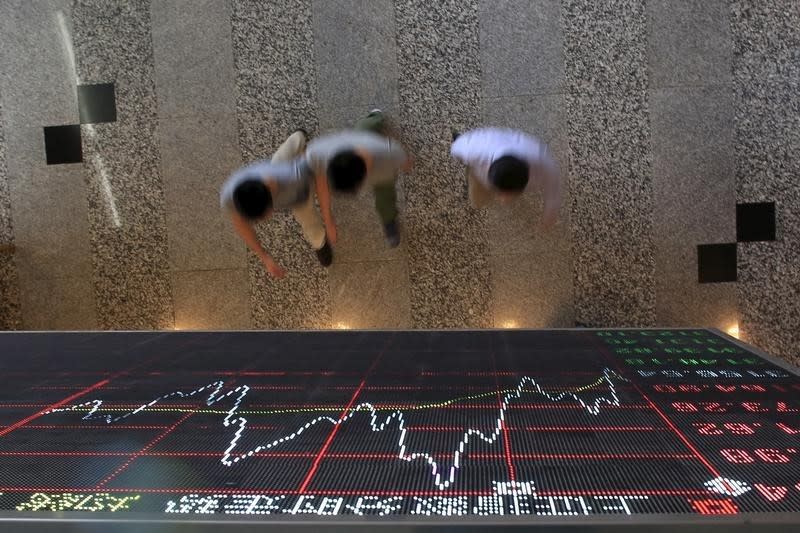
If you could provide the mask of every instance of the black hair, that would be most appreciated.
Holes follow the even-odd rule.
[[[272,196],[270,191],[264,182],[257,178],[250,178],[240,183],[235,189],[233,193],[233,199],[236,210],[247,219],[254,220],[263,216],[272,205]]]
[[[529,178],[529,165],[524,161],[513,156],[503,156],[493,162],[490,167],[488,173],[489,181],[499,190],[505,192],[522,192],[528,184]]]
[[[333,187],[337,191],[342,192],[355,193],[364,180],[366,173],[366,164],[362,157],[351,150],[337,153],[330,161],[327,170],[328,177]]]

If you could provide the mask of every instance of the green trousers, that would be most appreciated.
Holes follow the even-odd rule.
[[[375,207],[383,224],[385,225],[396,221],[398,214],[395,184],[376,185],[373,188],[375,203]],[[377,111],[371,113],[357,121],[355,125],[356,130],[368,131],[382,135],[385,135],[385,118],[382,112]]]

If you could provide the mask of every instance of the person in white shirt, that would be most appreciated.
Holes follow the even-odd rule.
[[[558,218],[561,202],[561,178],[557,163],[552,156],[548,147],[541,141],[520,131],[503,128],[488,127],[476,129],[461,134],[453,133],[454,141],[451,148],[451,156],[460,161],[466,165],[470,201],[473,207],[482,208],[490,205],[495,198],[504,203],[523,193],[531,181],[540,190],[544,200],[542,223],[544,227],[551,227]]]

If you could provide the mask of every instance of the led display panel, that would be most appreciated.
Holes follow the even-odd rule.
[[[800,379],[788,366],[778,364],[711,330],[591,330],[538,331],[523,330],[382,332],[0,333],[0,519],[74,512],[90,516],[155,514],[164,518],[239,517],[287,521],[324,517],[365,517],[376,523],[405,518],[445,521],[458,517],[553,519],[601,516],[756,516],[762,512],[794,516],[800,508]]]

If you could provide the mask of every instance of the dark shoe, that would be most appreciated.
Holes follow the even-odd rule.
[[[315,252],[320,263],[323,267],[327,267],[331,265],[333,257],[332,249],[326,239],[326,241],[323,246]]]
[[[398,227],[397,223],[394,221],[384,225],[384,232],[386,237],[387,243],[390,248],[394,248],[398,246],[400,242],[400,236]]]

